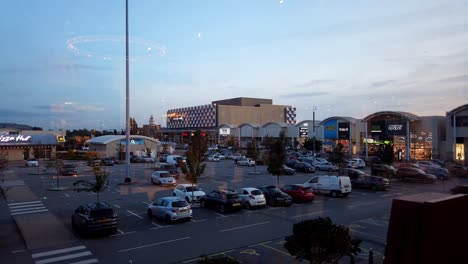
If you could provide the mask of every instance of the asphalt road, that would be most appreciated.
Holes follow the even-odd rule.
[[[431,191],[448,193],[450,188],[462,182],[467,183],[467,179],[452,178],[448,181],[431,184],[392,182],[391,190],[385,192],[354,189],[352,194],[345,198],[333,198],[318,195],[312,203],[294,204],[290,207],[270,207],[223,214],[194,205],[193,212],[193,220],[189,222],[169,225],[155,219],[149,219],[147,215],[147,204],[156,198],[172,195],[172,187],[155,186],[150,183],[151,164],[132,164],[131,175],[135,183],[131,185],[119,185],[124,179],[125,165],[106,167],[110,172],[111,188],[100,195],[101,200],[109,202],[119,215],[119,232],[109,237],[91,238],[81,238],[75,243],[58,248],[46,248],[34,251],[25,250],[24,244],[16,237],[8,247],[9,252],[3,252],[0,256],[20,259],[23,263],[70,263],[71,258],[82,263],[89,263],[93,260],[103,263],[195,263],[199,255],[213,255],[222,254],[234,257],[246,263],[298,263],[283,247],[284,237],[291,234],[293,224],[302,220],[324,216],[331,217],[335,223],[349,226],[353,236],[363,240],[361,247],[363,251],[358,257],[358,261],[363,261],[367,258],[369,250],[373,250],[375,259],[381,259],[384,249],[392,199],[398,196]],[[58,191],[48,191],[49,187],[55,186],[56,182],[52,173],[37,175],[35,169],[18,166],[14,169],[31,189],[41,200],[45,207],[56,216],[71,230],[70,217],[76,207],[81,204],[96,201],[96,195],[92,193],[77,193],[72,190]],[[253,187],[261,185],[276,184],[276,178],[267,174],[265,166],[249,167],[239,167],[229,160],[208,164],[204,177],[200,180],[199,185],[206,192],[219,188],[228,188]],[[63,176],[59,178],[61,186],[72,186],[73,182],[79,179],[93,179],[91,169],[81,162],[78,167],[79,177]],[[297,173],[292,176],[280,176],[280,185],[288,183],[305,183],[313,174]],[[186,182],[181,176],[178,183]],[[53,253],[54,258],[46,258]],[[326,174],[326,172],[318,172],[315,174]],[[3,215],[4,208],[0,208]]]

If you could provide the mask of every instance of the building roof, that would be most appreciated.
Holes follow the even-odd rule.
[[[393,115],[398,116],[409,121],[413,121],[421,119],[416,115],[411,113],[399,111],[380,111],[367,116],[361,120],[363,121],[361,122],[366,122],[374,118],[375,117],[386,115]]]
[[[243,123],[238,126],[240,128],[244,126],[249,126],[253,128],[257,128],[261,127],[259,124],[255,123]]]
[[[86,141],[86,143],[93,144],[102,144],[104,145],[110,143],[114,141],[123,140],[121,139],[126,139],[126,136],[124,135],[106,135],[102,136],[96,137]],[[139,135],[130,135],[130,138],[135,139],[144,139],[149,140],[155,142],[159,142],[159,141],[153,138],[148,137]]]
[[[322,125],[329,121],[334,119],[347,121],[348,122],[352,124],[356,124],[358,121],[358,119],[351,117],[335,116],[327,118],[320,123],[320,125]]]
[[[466,105],[462,105],[451,110],[452,111],[447,112],[447,114],[452,115],[452,114],[456,114],[461,111],[468,109],[468,104],[464,104]]]
[[[288,124],[284,122],[269,122],[265,124],[261,127],[266,127],[270,125],[275,124],[283,128],[289,127],[288,126]]]

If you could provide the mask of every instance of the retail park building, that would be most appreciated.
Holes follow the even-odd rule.
[[[282,130],[285,134],[290,145],[294,146],[308,138],[314,137],[323,140],[323,151],[330,151],[339,143],[343,144],[345,151],[352,155],[367,156],[373,155],[378,148],[378,145],[393,142],[395,153],[401,153],[402,159],[428,159],[433,158],[458,160],[467,163],[465,158],[468,154],[468,104],[457,107],[440,116],[419,116],[412,113],[397,111],[385,111],[377,112],[361,118],[352,117],[334,116],[321,120],[304,120],[296,122],[296,108],[288,105],[274,105],[272,99],[247,98],[242,97],[216,101],[210,104],[172,109],[167,111],[166,128],[157,129],[151,116],[149,125],[144,126],[144,131],[150,131],[138,136],[132,136],[131,148],[133,153],[141,153],[144,146],[154,152],[158,143],[154,138],[164,141],[170,141],[178,143],[187,143],[192,132],[200,129],[207,137],[211,144],[225,144],[229,138],[233,138],[241,147],[245,147],[248,142],[254,139],[260,141],[267,137],[278,137]],[[46,131],[11,129],[5,127],[0,129],[0,150],[5,150],[10,153],[9,159],[18,160],[37,155],[46,157],[53,156],[57,145],[64,141],[63,134]],[[90,147],[100,151],[107,156],[118,156],[116,144],[122,144],[123,136],[105,136],[105,138],[99,137],[90,140]]]

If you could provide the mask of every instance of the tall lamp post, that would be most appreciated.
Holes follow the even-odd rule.
[[[128,24],[128,0],[126,0],[126,117],[125,121],[126,125],[126,154],[125,158],[126,162],[126,177],[124,181],[124,182],[129,183],[131,182],[130,173],[130,123],[129,125],[130,120],[129,109],[130,109],[129,100],[129,95],[130,97],[129,90],[129,57]]]
[[[315,119],[315,112],[317,109],[317,107],[315,106],[313,106],[313,124],[312,128],[313,132],[313,155],[315,158],[315,152],[316,148],[315,147],[316,137],[315,128],[316,130]]]

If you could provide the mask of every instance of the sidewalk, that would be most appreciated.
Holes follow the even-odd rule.
[[[4,179],[6,180],[0,183],[0,187],[4,192],[6,202],[10,210],[10,214],[26,244],[29,250],[55,246],[76,241],[75,237],[53,214],[46,210],[39,198],[32,193],[31,189],[20,180],[14,171],[6,171]]]

